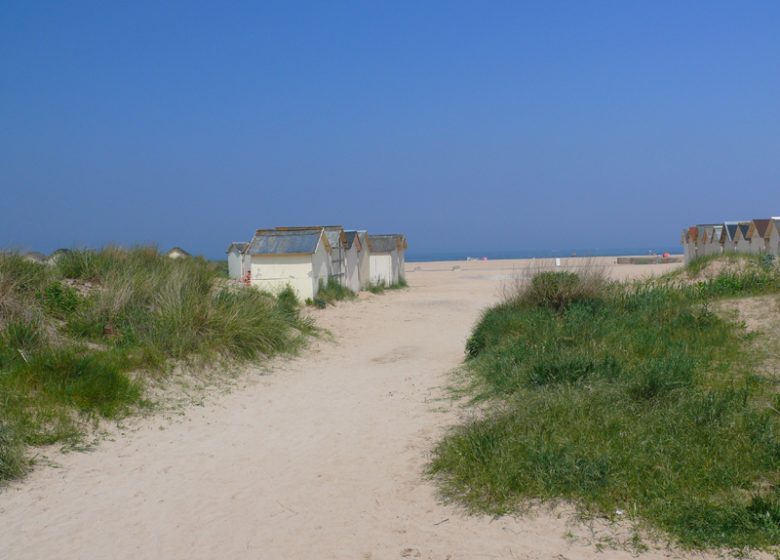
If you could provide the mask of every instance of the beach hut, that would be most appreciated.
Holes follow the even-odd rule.
[[[682,230],[680,241],[683,248],[684,259],[684,263],[687,264],[694,259],[694,245],[691,238],[691,230],[694,229],[689,227]]]
[[[65,255],[70,254],[72,251],[66,248],[59,248],[52,252],[52,253],[47,259],[47,263],[52,265],[56,264],[59,259]]]
[[[340,285],[347,286],[346,277],[346,241],[343,226],[324,226],[325,233],[331,248],[331,252],[330,277]]]
[[[404,278],[405,251],[408,246],[405,236],[401,234],[384,234],[382,235],[368,235],[368,242],[370,253],[370,278],[372,283],[388,285],[395,284]]]
[[[359,241],[358,254],[358,272],[360,288],[363,290],[368,288],[371,282],[370,275],[370,252],[368,240],[368,233],[364,230],[353,230],[344,232],[348,237],[353,236],[357,237]]]
[[[399,279],[405,280],[405,253],[408,247],[408,243],[405,235],[401,234],[396,235],[398,243],[397,259],[398,275]]]
[[[259,288],[275,293],[289,285],[302,300],[316,297],[320,283],[327,283],[330,271],[331,248],[323,228],[288,228],[286,229],[258,229],[246,250],[249,259],[251,284]]]
[[[397,259],[397,241],[391,236],[369,235],[368,237],[370,272],[370,283],[380,285],[389,285],[394,283],[398,280],[394,275],[393,264]]]
[[[360,269],[362,260],[368,265],[368,260],[365,258],[367,254],[362,245],[361,237],[358,231],[352,230],[348,231],[344,231],[345,271],[345,286],[354,292],[359,292],[362,288]]]
[[[696,249],[696,257],[707,256],[707,246],[708,240],[715,224],[697,224]]]
[[[697,241],[698,256],[706,256],[707,227],[702,225],[703,226],[697,226],[697,232],[696,243]]]
[[[179,247],[174,247],[168,251],[165,255],[166,256],[173,259],[185,258],[192,257],[189,253],[183,249]]]
[[[730,221],[728,222],[724,222],[722,231],[721,232],[721,244],[724,253],[736,251],[735,242],[735,237],[738,227],[738,222]]]
[[[344,230],[342,226],[334,225],[329,226],[293,226],[277,227],[277,231],[323,231],[327,239],[330,247],[329,278],[334,280],[341,285],[345,285],[345,265]]]
[[[719,255],[723,253],[723,246],[721,242],[722,231],[724,226],[720,224],[711,227],[708,231],[705,249],[705,255]]]
[[[710,239],[713,229],[713,225],[703,225],[700,229],[697,239],[700,249],[699,256],[708,256],[709,244]]]
[[[243,279],[249,271],[250,259],[246,253],[249,243],[245,242],[232,242],[227,250],[228,274],[230,278],[238,280]]]
[[[773,218],[767,228],[764,234],[767,252],[777,257],[780,257],[780,218]]]
[[[30,251],[32,252],[27,252],[21,255],[25,261],[41,264],[45,264],[47,261],[47,257],[42,253],[34,251]]]
[[[755,254],[761,254],[767,252],[767,248],[765,234],[771,222],[771,219],[755,219],[751,221],[746,236],[749,242],[749,252]]]
[[[685,262],[686,264],[690,262],[701,255],[698,243],[699,231],[699,226],[690,226],[684,233],[684,248]]]
[[[751,253],[751,248],[750,241],[748,237],[748,233],[750,228],[751,222],[739,222],[734,236],[734,248],[735,252],[744,253]]]

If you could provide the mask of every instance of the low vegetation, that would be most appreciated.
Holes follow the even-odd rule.
[[[110,248],[99,251],[77,251],[61,254],[55,265],[36,264],[14,254],[0,254],[0,482],[23,475],[28,465],[25,451],[28,446],[56,443],[78,443],[90,421],[101,418],[118,418],[146,404],[143,386],[150,375],[164,375],[172,364],[185,360],[207,362],[217,359],[248,360],[294,350],[312,326],[299,315],[299,302],[289,288],[275,297],[256,290],[237,287],[222,279],[221,268],[201,259],[168,259],[151,247],[128,250]]]
[[[309,305],[312,305],[323,310],[328,305],[332,305],[337,301],[349,300],[353,299],[357,296],[353,291],[339,283],[335,278],[329,278],[326,284],[321,279],[316,297],[305,302]]]
[[[330,278],[327,283],[321,281],[316,298],[311,299],[307,299],[306,304],[314,306],[318,308],[323,309],[329,305],[333,305],[338,301],[350,300],[357,297],[353,291],[342,285],[335,278]],[[399,281],[390,284],[386,283],[370,283],[366,289],[371,293],[376,294],[380,294],[385,292],[385,290],[395,290],[408,287],[406,280],[402,277]]]
[[[376,294],[380,294],[387,290],[393,290],[402,289],[408,287],[408,283],[402,276],[398,281],[391,283],[386,282],[370,283],[367,289],[370,293]]]
[[[436,448],[429,472],[439,480],[444,494],[473,510],[498,514],[515,511],[536,503],[563,500],[575,503],[583,513],[630,520],[648,529],[660,529],[685,547],[766,547],[780,544],[780,398],[777,378],[760,373],[750,335],[741,322],[713,311],[715,299],[780,291],[780,272],[770,260],[754,258],[741,267],[703,278],[698,275],[721,260],[695,263],[687,271],[657,281],[632,284],[612,283],[594,273],[543,272],[510,292],[501,304],[485,312],[467,343],[465,373],[469,390],[485,411],[479,418],[454,429]]]

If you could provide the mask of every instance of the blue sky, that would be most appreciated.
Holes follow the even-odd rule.
[[[409,235],[410,252],[675,247],[682,227],[690,223],[779,215],[780,205],[780,2],[248,2],[4,2],[0,8],[0,246],[48,251],[61,246],[156,243],[165,248],[175,244],[212,257],[220,256],[230,241],[247,239],[255,228],[291,224],[340,223],[377,232],[401,231]]]

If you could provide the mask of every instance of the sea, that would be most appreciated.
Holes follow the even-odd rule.
[[[588,257],[654,255],[661,255],[668,252],[673,255],[682,253],[680,246],[673,247],[596,249],[564,250],[532,250],[498,251],[486,250],[482,251],[446,252],[421,252],[407,251],[405,258],[406,262],[455,261],[464,261],[469,259],[485,259],[489,260],[512,259],[548,258],[581,257]]]

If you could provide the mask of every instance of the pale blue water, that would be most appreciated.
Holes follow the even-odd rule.
[[[509,259],[547,258],[579,256],[577,257],[602,256],[647,255],[651,253],[660,254],[667,252],[674,254],[682,254],[682,248],[678,246],[672,247],[638,248],[567,250],[490,251],[454,252],[416,252],[409,250],[406,254],[406,262],[449,261],[466,260],[467,257],[478,258],[486,257],[490,260]]]

